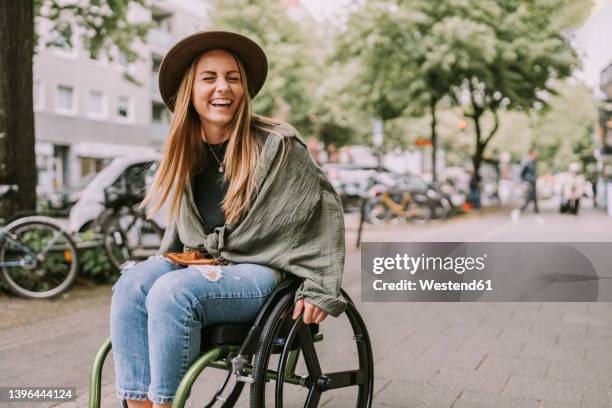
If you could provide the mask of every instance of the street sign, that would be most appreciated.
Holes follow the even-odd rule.
[[[425,146],[432,145],[432,143],[431,139],[417,138],[415,142],[415,145],[420,146]]]

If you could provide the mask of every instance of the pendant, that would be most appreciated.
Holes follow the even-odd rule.
[[[224,167],[222,166],[221,165],[218,169],[219,172],[222,173],[224,172]]]

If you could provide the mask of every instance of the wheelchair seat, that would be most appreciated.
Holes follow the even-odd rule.
[[[252,323],[239,324],[224,323],[220,324],[210,325],[202,328],[202,335],[201,350],[203,351],[215,346],[234,345],[238,346],[242,344],[246,338],[252,326]]]

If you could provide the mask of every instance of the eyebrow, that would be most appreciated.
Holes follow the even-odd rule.
[[[217,75],[217,73],[216,71],[212,71],[206,70],[198,73],[198,75],[205,74],[212,74]],[[226,75],[234,73],[239,74],[240,74],[239,71],[235,70],[233,70],[226,72]]]

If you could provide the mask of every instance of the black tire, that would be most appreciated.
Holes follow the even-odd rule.
[[[32,256],[28,254],[26,250],[6,240],[0,245],[0,263],[22,260],[27,264],[13,267],[4,266],[1,269],[1,278],[10,291],[17,295],[29,298],[49,298],[59,295],[64,292],[73,284],[78,272],[78,255],[76,246],[68,233],[50,219],[43,217],[26,217],[15,221],[6,227],[6,231],[18,241],[32,250]]]
[[[266,406],[265,392],[266,386],[265,378],[273,348],[283,344],[279,359],[277,371],[277,378],[284,378],[290,352],[297,342],[300,347],[308,373],[306,381],[310,381],[330,379],[329,389],[336,388],[357,386],[356,408],[368,408],[372,406],[374,377],[373,356],[369,336],[364,322],[349,297],[345,296],[348,302],[345,314],[349,321],[353,332],[353,339],[356,345],[359,364],[359,368],[348,372],[323,373],[321,368],[309,326],[303,324],[302,319],[292,320],[284,322],[273,315],[278,311],[281,317],[285,312],[288,317],[292,309],[292,297],[284,304],[284,297],[276,307],[266,324],[262,333],[259,351],[254,357],[253,374],[254,382],[251,386],[251,408],[261,408]],[[302,387],[307,391],[304,401],[304,407],[315,407],[319,405],[321,394],[327,390],[324,385],[321,389],[318,385],[305,383]],[[274,404],[275,408],[282,408],[284,404],[284,381],[276,381]],[[290,328],[282,342],[277,340],[277,333],[282,323],[290,323]],[[296,405],[293,400],[291,406]]]
[[[288,319],[290,310],[293,304],[294,294],[288,293],[283,296],[276,305],[269,316],[265,324],[261,334],[258,350],[253,359],[253,366],[252,377],[255,381],[251,384],[250,391],[250,407],[265,407],[265,392],[266,376],[268,369],[269,361],[274,343],[275,336],[283,321],[283,316]]]
[[[156,253],[160,246],[164,231],[156,223],[133,211],[123,212],[119,211],[108,217],[103,226],[103,240],[106,253],[113,266],[119,271],[127,261],[141,261]]]

